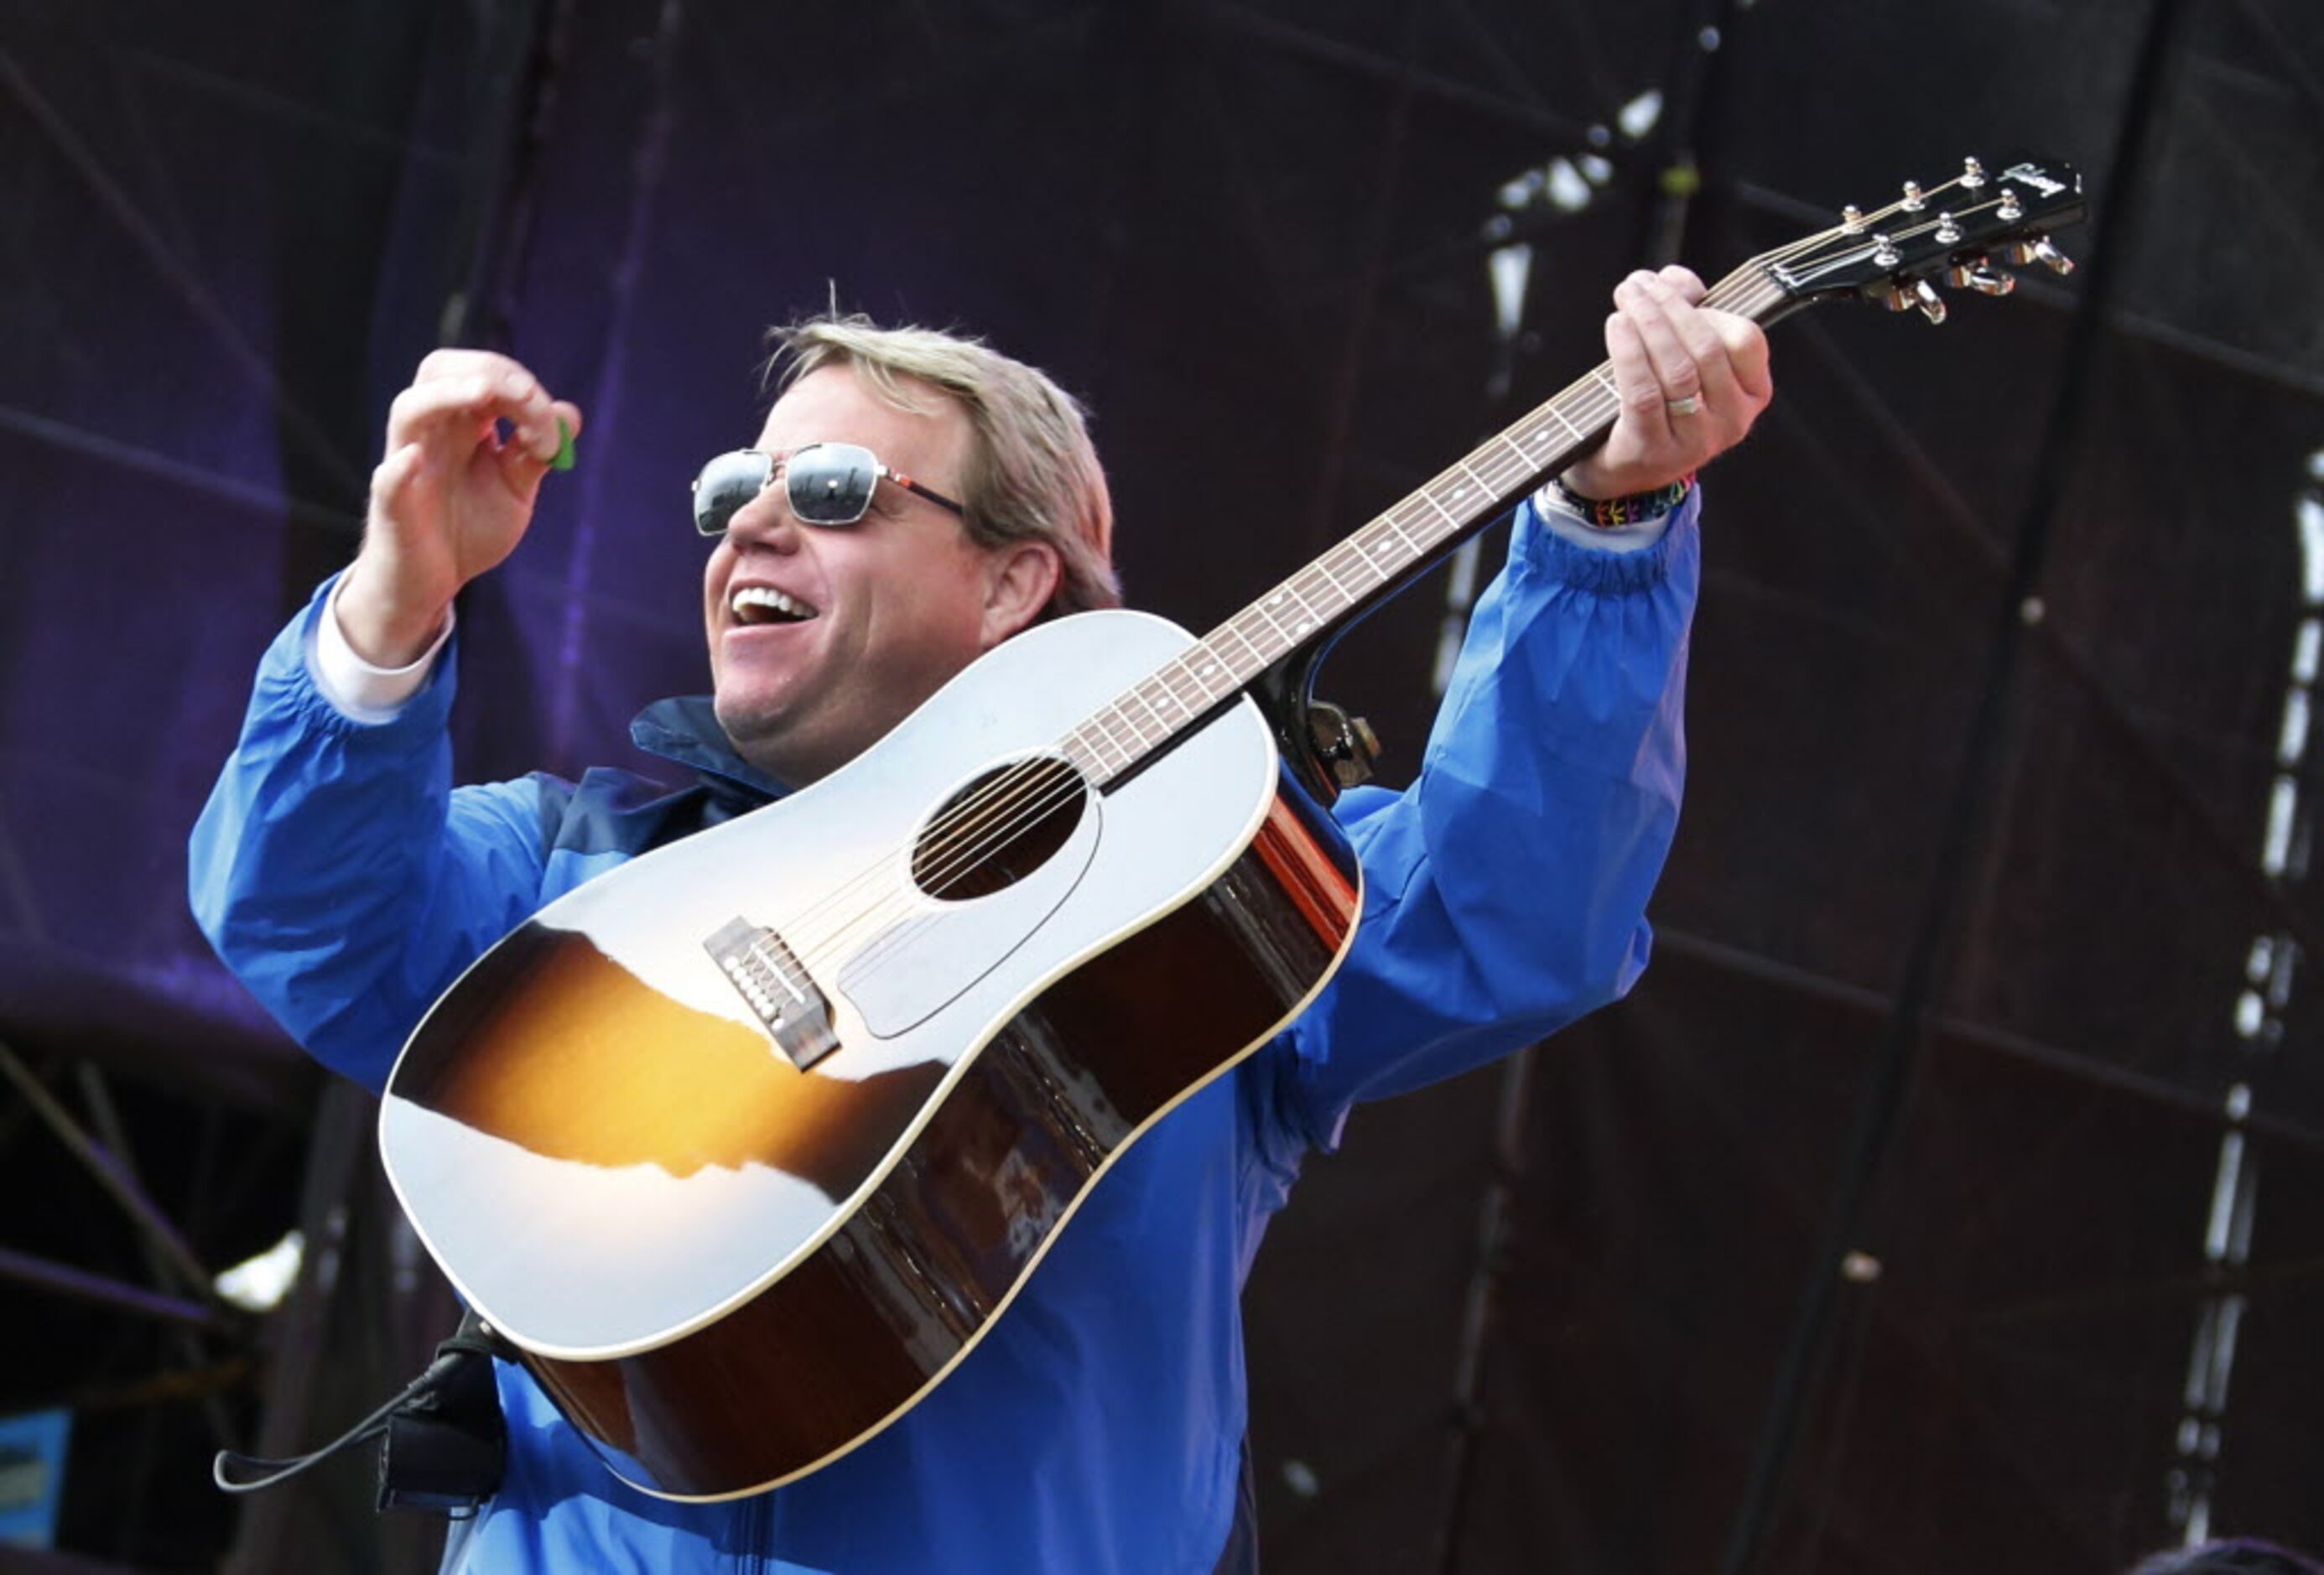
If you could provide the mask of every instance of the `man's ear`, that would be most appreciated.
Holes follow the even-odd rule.
[[[1034,623],[1056,592],[1062,577],[1062,561],[1056,547],[1045,540],[1028,539],[1010,543],[991,551],[983,629],[986,649]]]

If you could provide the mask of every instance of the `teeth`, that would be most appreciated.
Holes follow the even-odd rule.
[[[816,615],[813,609],[775,588],[765,586],[747,586],[735,591],[730,601],[733,609],[739,618],[754,610],[771,613],[779,618],[797,620],[809,619]]]

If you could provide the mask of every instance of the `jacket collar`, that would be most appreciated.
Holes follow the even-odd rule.
[[[715,718],[713,698],[707,695],[667,698],[648,706],[632,722],[631,739],[640,749],[699,773],[715,791],[740,789],[756,803],[783,797],[788,789],[741,758]]]

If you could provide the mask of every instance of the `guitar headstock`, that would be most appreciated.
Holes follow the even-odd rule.
[[[2061,161],[2026,159],[1994,172],[1972,157],[1957,176],[1929,189],[1906,181],[1901,199],[1871,214],[1846,207],[1840,226],[1754,260],[1784,295],[1776,314],[1824,299],[1859,296],[1899,311],[1917,308],[1933,323],[1944,321],[1947,309],[1935,281],[1998,297],[2015,286],[2010,266],[2038,261],[2063,274],[2075,266],[2047,238],[2049,231],[2080,221],[2085,212],[2080,172]]]

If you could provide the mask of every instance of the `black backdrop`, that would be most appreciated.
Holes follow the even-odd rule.
[[[12,1346],[0,1407],[75,1406],[64,1538],[88,1556],[143,1567],[425,1568],[425,1527],[372,1529],[356,1471],[239,1523],[200,1481],[210,1437],[319,1438],[403,1370],[438,1304],[369,1172],[361,1101],[323,1090],[211,963],[182,913],[182,843],[263,642],[307,586],[351,552],[384,401],[439,338],[509,347],[591,410],[591,432],[521,558],[471,595],[458,751],[470,776],[613,760],[638,704],[703,682],[683,480],[753,428],[761,327],[823,302],[981,330],[1089,397],[1114,482],[1132,599],[1200,628],[1433,472],[1504,412],[1487,258],[1504,215],[1534,251],[1511,397],[1538,399],[1590,363],[1605,290],[1668,236],[1707,274],[1979,153],[2025,146],[2079,161],[2108,236],[2106,318],[2080,353],[2073,318],[2091,281],[2034,273],[2010,301],[1960,298],[1949,325],[1831,308],[1777,330],[1779,401],[1751,446],[1714,471],[1690,711],[1693,782],[1646,984],[1534,1059],[1363,1114],[1273,1234],[1247,1300],[1268,1562],[1271,1570],[2112,1570],[2196,1523],[2324,1544],[2315,1340],[2324,1084],[2303,944],[2314,932],[2301,632],[2324,594],[2324,25],[2305,0],[1524,5],[1512,0],[753,6],[715,0],[494,6],[16,4],[0,18],[0,1044],[124,1165],[213,1269],[305,1222],[319,1250],[289,1312],[202,1328],[0,1282]],[[16,1084],[0,1112],[0,1247],[181,1294]],[[1355,634],[1324,674],[1410,769],[1447,591],[1432,577]],[[1504,188],[1590,154],[1573,212]],[[1884,1065],[1900,1073],[1880,1142],[1851,1144]],[[2141,41],[2171,25],[2164,77],[2133,91]],[[2010,583],[2029,526],[2047,545],[2035,583]]]

